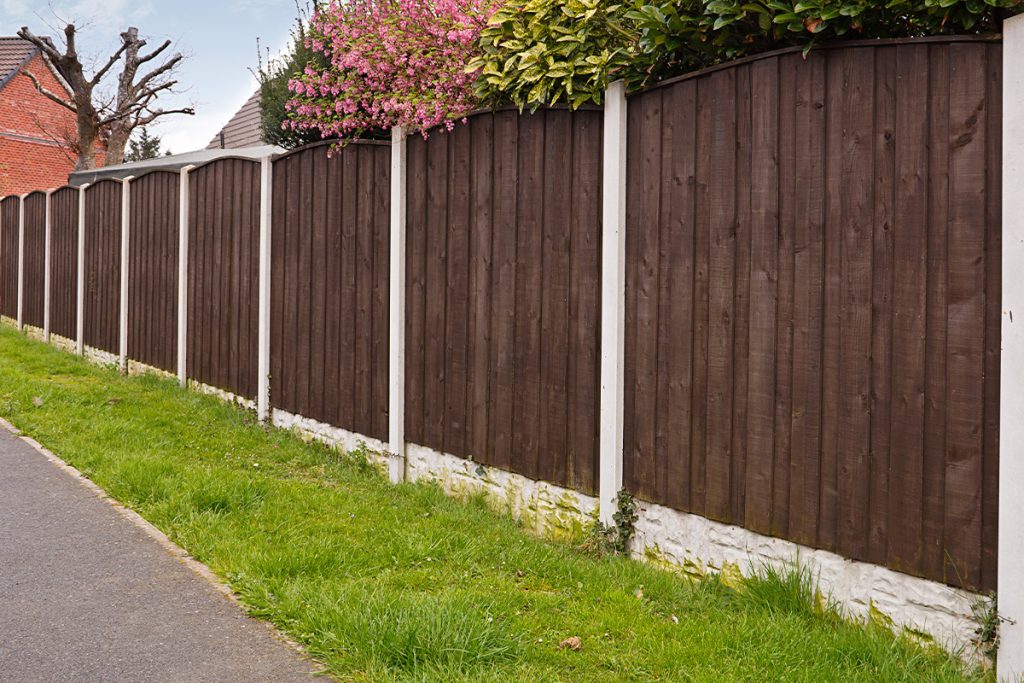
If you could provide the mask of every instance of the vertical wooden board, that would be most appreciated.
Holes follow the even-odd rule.
[[[242,302],[243,315],[241,344],[246,362],[242,369],[243,384],[247,396],[255,399],[258,393],[257,381],[258,377],[259,334],[259,260],[260,182],[261,166],[260,162],[248,162],[247,182],[250,189],[246,195],[247,199],[246,212],[247,231],[243,237],[243,284],[244,296]]]
[[[841,316],[839,348],[841,378],[838,431],[839,487],[839,514],[838,549],[844,556],[860,559],[866,558],[869,497],[870,397],[872,252],[864,246],[871,244],[873,215],[873,160],[872,139],[874,84],[874,49],[869,50],[843,50],[843,120],[841,180],[843,191],[839,198],[843,219],[841,242]]]
[[[826,125],[826,58],[813,56],[806,67],[798,73],[795,118],[795,129],[802,132],[805,138],[795,152],[795,174],[799,180],[794,190],[795,235],[794,250],[792,405],[789,511],[789,538],[813,546],[817,540],[821,462],[821,426],[822,334],[825,183],[824,178]]]
[[[374,213],[375,219],[374,244],[373,313],[371,344],[374,356],[372,373],[373,395],[371,428],[370,435],[386,442],[388,437],[389,383],[389,306],[390,272],[390,146],[376,145],[371,147],[374,169]]]
[[[471,297],[467,337],[473,344],[467,367],[467,455],[478,461],[487,460],[490,451],[488,436],[491,337],[492,281],[492,233],[494,186],[494,152],[496,144],[493,115],[479,115],[471,118],[467,124],[471,129],[470,188],[470,235],[469,290]]]
[[[871,296],[872,301],[871,328],[869,417],[870,423],[866,543],[867,559],[874,564],[884,564],[887,556],[891,426],[893,301],[894,267],[893,229],[895,204],[895,184],[896,46],[875,49],[874,113],[873,134],[874,203]]]
[[[425,328],[428,332],[425,338],[424,445],[439,450],[443,450],[445,397],[445,351],[447,344],[445,334],[447,231],[448,135],[438,132],[431,136],[426,142],[427,226],[425,295],[426,309]]]
[[[372,394],[371,371],[372,360],[371,319],[373,263],[373,165],[370,150],[363,145],[352,149],[357,161],[358,175],[358,192],[356,218],[357,222],[355,234],[356,266],[355,282],[356,292],[355,317],[352,322],[354,329],[355,384],[353,388],[355,394],[354,429],[357,433],[365,434],[369,432],[372,412]]]
[[[519,119],[513,111],[502,111],[495,114],[494,131],[495,148],[494,155],[493,199],[494,213],[493,244],[493,302],[491,310],[492,350],[490,358],[490,407],[488,423],[491,464],[508,470],[511,466],[513,455],[513,388],[515,377],[515,334],[517,277],[516,268],[517,230],[517,194],[520,145]]]
[[[753,62],[751,78],[751,105],[752,109],[750,235],[751,242],[748,388],[744,526],[760,533],[770,533],[772,507],[775,397],[776,285],[778,276],[779,128],[779,57]]]
[[[446,270],[444,276],[444,297],[446,301],[444,323],[445,348],[444,352],[445,384],[442,425],[443,451],[463,457],[467,456],[466,443],[466,390],[468,349],[474,342],[467,337],[468,309],[471,297],[468,273],[470,241],[470,203],[469,188],[470,180],[471,130],[465,125],[458,125],[445,136],[449,162],[447,171]]]
[[[516,294],[513,404],[512,471],[534,478],[538,476],[539,430],[541,407],[540,357],[541,315],[541,275],[544,265],[542,246],[544,191],[544,114],[525,114],[520,116],[518,206],[516,268]]]
[[[420,137],[414,136],[407,139],[407,205],[406,227],[407,235],[406,256],[406,357],[405,420],[406,440],[413,443],[423,444],[425,437],[424,418],[425,396],[425,329],[426,295],[425,286],[426,264],[426,142]]]
[[[288,410],[285,396],[287,392],[286,361],[288,353],[286,325],[287,307],[285,295],[288,274],[286,260],[288,229],[287,211],[288,207],[287,183],[291,165],[291,155],[272,160],[272,167],[271,264],[270,331],[270,405],[274,408]]]
[[[694,307],[691,397],[692,414],[690,443],[691,447],[689,482],[689,512],[704,514],[706,502],[706,478],[708,414],[707,410],[709,323],[709,227],[710,222],[709,183],[714,182],[711,172],[712,166],[711,127],[717,114],[709,104],[709,89],[707,79],[698,79],[696,83],[696,141],[694,231],[694,272],[693,297]]]
[[[944,535],[946,563],[945,578],[949,583],[976,588],[980,583],[984,414],[985,247],[986,185],[986,79],[978,76],[985,73],[986,53],[984,45],[965,43],[950,45],[950,150],[948,259],[947,416]]]
[[[272,166],[272,189],[271,275],[270,324],[271,335],[270,350],[270,405],[274,408],[284,408],[288,407],[281,401],[286,379],[283,372],[285,354],[284,323],[285,310],[283,293],[285,282],[284,260],[288,223],[285,217],[287,194],[285,190],[286,186],[290,157],[274,159]],[[330,346],[331,341],[328,337],[325,343]]]
[[[822,326],[822,435],[820,477],[820,490],[817,533],[819,547],[835,550],[838,528],[838,453],[839,395],[842,385],[839,348],[840,340],[841,242],[844,219],[840,197],[843,191],[841,168],[842,154],[832,153],[843,148],[843,109],[842,105],[844,60],[840,52],[827,54],[825,110],[826,114],[825,165],[825,192],[826,200],[824,238],[824,261],[823,268],[824,290]]]
[[[655,452],[655,441],[658,394],[658,368],[659,342],[657,324],[659,297],[660,230],[662,149],[662,90],[658,89],[634,98],[633,111],[636,120],[634,138],[639,161],[633,168],[638,175],[635,193],[630,193],[629,201],[633,202],[630,225],[636,231],[628,274],[633,278],[628,287],[630,305],[634,307],[632,324],[634,344],[628,357],[636,368],[629,384],[636,397],[632,413],[633,435],[626,455],[631,461],[631,480],[635,495],[648,500],[657,499],[656,464],[660,454]]]
[[[323,342],[324,364],[323,390],[324,394],[323,419],[326,423],[337,425],[341,396],[345,389],[340,383],[341,361],[341,343],[344,323],[341,318],[340,294],[341,290],[342,246],[342,205],[343,199],[342,162],[338,155],[326,157],[324,176],[321,180],[324,186],[325,274],[326,301],[325,306],[325,334]],[[326,155],[328,150],[324,149],[317,152]]]
[[[752,154],[752,107],[751,66],[742,66],[736,69],[735,87],[736,109],[736,168],[734,209],[735,253],[733,300],[734,321],[732,359],[733,386],[731,451],[730,504],[729,522],[741,525],[745,517],[746,437],[748,426],[748,381],[750,314],[751,227],[750,218],[752,199],[751,185],[754,160]]]
[[[304,153],[304,162],[312,167],[311,185],[309,194],[311,219],[310,231],[313,244],[311,275],[311,317],[310,328],[304,331],[304,340],[310,349],[309,415],[322,422],[330,422],[325,412],[325,370],[327,310],[327,265],[328,243],[327,210],[327,164],[326,149],[318,148]]]
[[[948,46],[930,46],[929,93],[928,232],[925,394],[925,433],[922,494],[922,524],[921,573],[926,576],[943,577],[945,564],[944,547],[944,519],[947,383],[947,293],[948,264],[947,241],[949,216],[950,110],[950,82],[951,76]]]
[[[796,123],[798,76],[804,64],[799,54],[780,57],[779,70],[779,142],[777,270],[775,324],[775,396],[772,483],[772,499],[771,534],[787,537],[790,527],[789,513],[790,493],[794,347],[793,324],[795,284],[794,244],[796,227],[795,189],[800,181],[797,177],[797,149],[806,145]]]
[[[294,344],[291,351],[294,356],[292,383],[294,413],[309,416],[311,375],[310,370],[312,350],[310,342],[310,329],[312,314],[312,274],[314,242],[310,201],[313,193],[313,170],[305,154],[296,156],[293,171],[295,175],[294,194],[292,198],[296,205],[291,235],[296,252],[293,261],[294,294],[293,305],[295,310],[291,334]]]
[[[288,169],[286,228],[285,263],[286,281],[284,298],[286,309],[284,327],[288,351],[285,363],[285,380],[283,389],[287,398],[288,409],[293,413],[300,414],[303,406],[303,384],[302,355],[298,352],[299,338],[301,329],[300,312],[303,306],[303,288],[305,273],[301,267],[303,251],[302,196],[303,189],[302,164],[297,155],[290,159]],[[350,383],[344,390],[351,392]]]
[[[656,425],[655,450],[657,454],[655,479],[657,501],[681,509],[689,508],[689,484],[692,362],[693,330],[695,142],[696,84],[690,80],[665,88],[662,97],[662,151],[660,185],[661,202],[657,328],[658,339]]]
[[[716,114],[706,132],[711,138],[711,157],[708,169],[708,219],[709,245],[708,270],[708,434],[707,478],[708,494],[705,512],[709,518],[730,522],[731,513],[729,497],[732,489],[732,357],[735,317],[734,304],[736,237],[736,185],[723,179],[736,177],[736,74],[733,69],[713,74],[708,80],[708,104]]]
[[[542,233],[544,261],[541,297],[541,411],[538,472],[547,480],[563,486],[569,484],[569,468],[567,455],[568,375],[569,332],[568,325],[570,254],[570,228],[573,198],[571,194],[573,160],[572,113],[564,110],[545,111],[544,190],[543,223]]]
[[[572,188],[570,194],[574,199],[570,226],[571,260],[569,283],[569,347],[568,392],[568,457],[571,470],[569,485],[590,494],[597,492],[599,388],[600,356],[600,303],[602,127],[600,113],[576,112],[573,123],[573,151]]]
[[[985,290],[985,383],[982,500],[982,547],[980,589],[988,592],[997,588],[998,523],[1000,382],[1002,249],[1001,239],[1002,159],[1002,44],[994,43],[987,46],[986,143],[986,208],[985,231],[986,239]]]

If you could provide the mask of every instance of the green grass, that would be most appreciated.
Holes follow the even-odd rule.
[[[459,503],[428,484],[389,485],[365,460],[304,442],[288,432],[260,427],[247,412],[153,376],[127,377],[0,328],[0,414],[74,465],[113,496],[133,508],[229,582],[254,615],[269,620],[302,644],[338,679],[358,681],[767,681],[952,681],[985,679],[934,648],[923,648],[880,627],[852,624],[834,610],[815,608],[813,584],[805,572],[766,573],[735,591],[714,576],[695,583],[641,563],[615,557],[596,559],[571,546],[536,539],[477,499]],[[582,638],[581,651],[560,650],[558,644],[570,635]]]

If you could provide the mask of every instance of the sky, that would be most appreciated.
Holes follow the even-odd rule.
[[[159,97],[163,108],[195,107],[195,116],[168,116],[150,131],[161,136],[164,148],[179,153],[204,148],[231,116],[255,90],[256,82],[250,71],[257,66],[257,38],[265,57],[267,47],[275,54],[287,47],[289,34],[297,13],[294,0],[0,0],[0,35],[15,35],[20,26],[28,26],[34,33],[63,39],[63,23],[58,18],[73,21],[79,29],[78,48],[88,72],[91,65],[104,59],[116,50],[120,33],[129,26],[136,26],[150,49],[169,39],[173,42],[167,53],[180,52],[187,57],[178,72],[181,93]],[[112,71],[104,81],[116,86],[116,75]]]

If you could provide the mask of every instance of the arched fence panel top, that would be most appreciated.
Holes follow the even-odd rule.
[[[271,159],[275,162],[295,156],[311,150],[316,150],[321,149],[326,151],[334,147],[332,154],[336,155],[340,153],[345,149],[350,147],[371,146],[382,146],[386,147],[390,146],[390,140],[364,139],[356,139],[347,141],[333,140],[326,140],[310,143],[273,155]]]
[[[225,156],[210,160],[194,166],[189,172],[190,177],[200,176],[225,166],[253,166],[257,167],[261,164],[261,160],[243,156],[235,155],[230,156]]]
[[[51,190],[51,198],[70,196],[74,195],[76,198],[80,191],[78,187],[67,185]]]
[[[624,474],[627,488],[651,501],[961,587],[995,589],[1000,291],[1000,215],[1001,43],[986,39],[935,39],[842,44],[809,52],[784,51],[707,70],[635,95],[628,100],[626,415]]]
[[[888,39],[872,39],[841,41],[817,44],[805,54],[803,46],[797,46],[782,48],[723,62],[649,84],[629,94],[630,98],[642,95],[647,92],[674,85],[682,82],[707,76],[718,71],[733,69],[765,60],[774,60],[787,55],[798,55],[802,58],[809,58],[833,50],[847,50],[861,48],[880,48],[910,45],[949,45],[957,43],[984,43],[1001,44],[1002,37],[998,34],[982,35],[961,34]]]

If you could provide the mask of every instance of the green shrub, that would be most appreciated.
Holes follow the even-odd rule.
[[[482,56],[467,65],[467,70],[482,70],[475,86],[482,101],[492,104],[511,102],[522,108],[564,102],[576,107],[588,102],[599,103],[608,81],[623,78],[631,88],[747,55],[788,46],[814,47],[815,42],[863,38],[886,38],[963,33],[991,33],[999,30],[1003,18],[1020,11],[1023,0],[892,0],[886,4],[864,0],[800,0],[796,2],[723,0],[638,0],[619,2],[604,0],[510,0],[494,17],[481,36]]]

